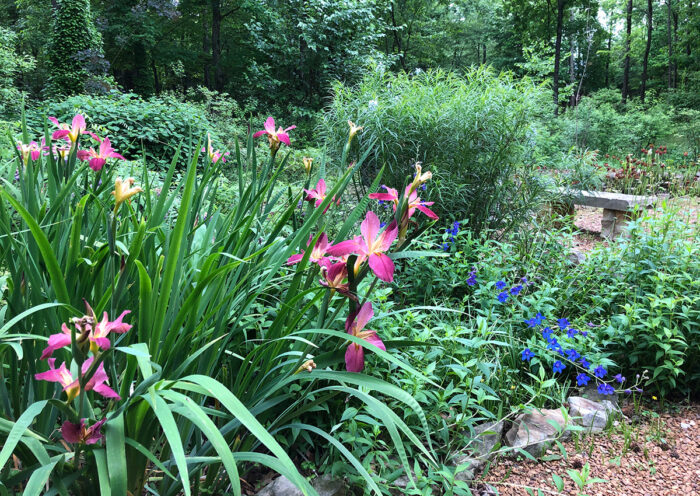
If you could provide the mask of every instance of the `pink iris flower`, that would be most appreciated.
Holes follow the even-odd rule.
[[[62,436],[66,442],[73,444],[81,444],[83,443],[89,445],[97,443],[105,437],[101,434],[101,429],[106,420],[105,418],[86,428],[85,421],[87,419],[81,419],[79,424],[75,424],[69,421],[64,422],[61,428]]]
[[[264,130],[259,131],[254,134],[253,139],[263,135],[267,135],[270,145],[271,151],[276,152],[279,147],[281,142],[290,147],[291,144],[288,131],[295,129],[295,125],[289,127],[285,129],[281,127],[275,131],[276,125],[274,118],[269,116],[264,125]]]
[[[319,179],[315,189],[308,190],[304,189],[307,194],[306,201],[315,201],[314,206],[316,208],[318,208],[326,198],[327,186],[324,179]],[[331,204],[335,201],[338,206],[340,203],[340,199],[336,199],[335,196],[332,201],[327,205],[323,212],[325,214],[329,208]]]
[[[45,146],[45,140],[43,137],[40,144],[32,140],[29,144],[25,144],[21,142],[17,142],[17,149],[20,153],[25,164],[30,157],[32,161],[38,160],[42,152],[48,150],[48,147]]]
[[[123,318],[131,312],[127,309],[113,322],[108,321],[108,314],[104,312],[102,321],[96,324],[93,330],[89,325],[87,329],[89,333],[87,337],[90,343],[90,351],[96,354],[99,349],[105,350],[110,348],[111,344],[108,336],[110,332],[120,333],[124,333],[131,329],[132,325],[122,322]],[[40,359],[45,359],[51,356],[55,350],[71,345],[71,332],[66,323],[62,324],[61,332],[50,336],[48,341],[48,345],[43,351]]]
[[[48,358],[49,370],[42,373],[35,374],[35,380],[44,380],[50,382],[57,382],[61,384],[68,397],[68,401],[72,401],[80,393],[80,385],[78,379],[74,378],[63,362],[57,370],[55,367],[55,358]],[[121,400],[120,396],[107,385],[108,377],[104,369],[104,363],[100,363],[95,373],[85,385],[85,391],[93,390],[106,398],[110,399]],[[95,357],[89,357],[82,365],[81,369],[83,374],[87,373]]]
[[[376,346],[386,352],[385,345],[374,330],[364,330],[364,328],[373,316],[373,310],[371,302],[365,302],[356,314],[352,314],[347,318],[345,326],[348,333],[362,339]],[[364,368],[364,348],[359,344],[353,342],[348,345],[345,355],[346,369],[350,372],[361,372]]]
[[[98,138],[92,133],[86,131],[86,123],[84,117],[80,114],[76,114],[73,119],[71,125],[61,123],[54,117],[47,118],[59,128],[59,129],[52,134],[52,139],[56,140],[59,139],[63,139],[75,143],[81,134],[89,134],[94,138]]]
[[[321,265],[321,274],[323,278],[318,282],[322,285],[352,299],[357,301],[357,297],[350,292],[350,288],[348,283],[344,281],[348,278],[347,263],[342,261],[341,262],[331,263],[327,258]]]
[[[223,154],[218,150],[214,150],[211,142],[211,138],[208,134],[207,147],[202,147],[201,152],[206,152],[210,159],[213,164],[217,163],[220,159],[224,164],[226,161],[226,156],[229,155],[229,151]]]
[[[350,253],[354,253],[363,258],[367,258],[370,267],[378,278],[386,282],[392,282],[395,268],[392,259],[384,252],[388,251],[398,234],[398,228],[395,220],[380,234],[380,222],[375,212],[369,211],[361,225],[361,237],[341,242],[329,248],[328,253],[333,256],[342,256]]]
[[[108,137],[101,141],[98,153],[92,148],[89,150],[79,150],[76,155],[79,159],[84,161],[89,160],[89,166],[92,170],[97,171],[101,170],[108,158],[117,158],[123,160],[126,158],[115,152]]]
[[[421,211],[431,219],[436,220],[439,218],[434,212],[426,207],[433,205],[435,202],[425,202],[420,199],[416,190],[411,192],[411,185],[408,185],[405,190],[405,194],[408,198],[408,218],[412,217],[416,210]],[[387,193],[374,193],[369,195],[369,198],[384,201],[392,202],[394,212],[397,209],[399,198],[397,189],[382,186],[387,190]]]
[[[323,264],[328,260],[326,256],[330,243],[325,232],[320,235],[320,236],[313,248],[310,255],[309,260],[313,263]],[[287,264],[290,265],[296,264],[302,260],[305,252],[303,251],[299,254],[294,254],[287,260]],[[311,234],[306,246],[310,246],[313,239]]]

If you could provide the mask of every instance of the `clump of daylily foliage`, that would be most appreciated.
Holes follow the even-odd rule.
[[[144,162],[140,178],[116,176],[116,161],[125,161],[108,139],[89,130],[84,116],[77,114],[69,125],[51,117],[43,139],[30,142],[25,128],[12,171],[16,177],[11,189],[0,189],[0,202],[8,202],[13,218],[0,212],[2,263],[8,267],[8,285],[22,291],[8,291],[10,327],[24,318],[27,334],[0,334],[12,347],[0,340],[0,357],[16,369],[7,390],[0,388],[0,419],[9,422],[10,436],[0,427],[0,440],[8,439],[0,453],[0,475],[11,474],[13,489],[49,486],[76,494],[90,494],[98,485],[119,493],[191,493],[193,469],[212,473],[211,480],[199,482],[212,493],[240,492],[239,464],[244,471],[251,460],[281,471],[308,494],[314,494],[305,478],[300,475],[287,453],[296,438],[283,435],[299,420],[286,412],[305,409],[330,382],[362,401],[375,401],[347,384],[361,386],[367,348],[402,368],[411,368],[390,353],[377,332],[368,327],[375,314],[372,295],[378,284],[393,283],[399,259],[416,255],[405,249],[438,217],[418,195],[432,175],[419,165],[404,185],[380,186],[378,177],[369,197],[393,207],[392,218],[385,223],[362,203],[354,207],[342,228],[327,229],[343,202],[342,194],[360,163],[347,164],[347,152],[361,127],[350,122],[340,178],[313,177],[314,160],[304,157],[305,181],[279,213],[273,186],[289,156],[278,159],[295,126],[280,127],[271,116],[262,130],[248,136],[245,162],[235,153],[239,183],[238,200],[227,215],[215,209],[211,185],[230,155],[216,147],[208,135],[177,184],[177,156],[161,185],[154,184]],[[384,393],[415,409],[420,409],[404,391],[374,378]],[[276,316],[261,329],[252,305],[269,306],[279,299]],[[270,151],[268,162],[250,173],[257,163],[254,140],[265,135]],[[345,454],[376,493],[380,490],[349,450]],[[304,394],[278,396],[297,382],[304,385]],[[307,212],[298,223],[296,201],[308,203]],[[405,433],[408,429],[399,418],[382,417]],[[415,438],[411,440],[430,461],[432,454]],[[47,470],[33,473],[36,453]],[[41,447],[38,451],[27,436],[39,436]],[[287,286],[275,282],[293,273]],[[260,404],[280,405],[260,413]],[[330,436],[309,425],[306,431]],[[372,408],[389,410],[381,401]]]

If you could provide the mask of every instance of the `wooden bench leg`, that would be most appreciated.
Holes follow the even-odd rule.
[[[627,223],[631,218],[630,213],[626,211],[603,209],[603,216],[601,222],[601,236],[609,240],[613,240],[626,232],[626,227]]]

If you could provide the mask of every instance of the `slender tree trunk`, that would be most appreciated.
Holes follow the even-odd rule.
[[[557,116],[559,111],[559,73],[561,54],[561,44],[563,25],[564,5],[566,0],[557,0],[557,25],[556,30],[555,53],[553,83],[553,97],[555,108],[554,114]]]
[[[486,43],[484,43],[483,48],[483,53],[482,64],[485,65],[486,63]]]
[[[667,10],[667,34],[668,56],[668,87],[670,90],[673,86],[673,47],[672,40],[671,23],[671,19],[673,14],[671,0],[666,0]]]
[[[160,94],[161,90],[160,80],[159,80],[157,67],[155,62],[155,58],[151,55],[151,66],[153,74],[154,82],[154,87],[156,95]]]
[[[569,40],[570,55],[569,60],[569,77],[572,90],[575,84],[576,77],[575,70],[575,58],[577,49],[574,38],[573,33]],[[575,91],[572,91],[569,101],[569,105],[572,109],[576,104],[576,96]],[[575,18],[574,10],[571,10],[570,15],[570,22],[574,23],[573,22]]]
[[[641,101],[643,104],[645,100],[646,86],[648,74],[648,62],[652,39],[652,23],[653,7],[652,0],[648,0],[647,5],[647,38],[643,61],[643,65],[641,87]]]
[[[687,25],[692,25],[691,19],[693,10],[693,0],[688,0],[687,22]],[[691,41],[689,36],[686,45],[686,54],[690,59],[691,51]]]
[[[678,33],[677,35],[678,27],[678,16],[679,18],[678,12],[674,11],[673,14],[673,44],[677,47],[678,37]],[[676,88],[678,87],[678,60],[676,59],[673,64],[673,87]]]
[[[622,100],[623,104],[626,104],[629,93],[629,84],[630,62],[630,52],[631,36],[632,18],[633,0],[628,0],[626,15],[626,31],[625,52],[624,71],[622,89]]]
[[[607,88],[609,85],[609,70],[611,55],[611,47],[613,27],[612,20],[612,15],[609,24],[609,33],[607,45],[607,54],[605,66],[605,87]]]
[[[221,6],[221,0],[211,0],[212,16],[211,42],[212,66],[214,72],[213,79],[214,88],[218,91],[222,90],[223,83],[222,73],[220,65],[221,51],[221,25],[222,21]]]
[[[209,28],[208,19],[206,14],[203,19],[202,30],[203,28],[202,51],[208,58],[211,54],[211,48],[209,36],[210,33]],[[204,83],[205,87],[211,90],[213,88],[211,84],[210,72],[211,68],[210,60],[207,60],[204,65],[203,71],[204,79]]]

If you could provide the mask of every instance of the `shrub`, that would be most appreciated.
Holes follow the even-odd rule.
[[[143,149],[149,162],[156,162],[162,166],[166,165],[182,145],[182,157],[189,156],[193,153],[199,138],[199,130],[210,132],[216,141],[218,136],[213,126],[207,118],[204,110],[196,105],[179,101],[175,98],[168,96],[144,99],[136,94],[113,92],[108,95],[77,95],[58,102],[51,101],[27,112],[28,126],[35,132],[43,134],[44,116],[56,116],[60,122],[69,122],[73,115],[78,112],[83,113],[91,127],[101,136],[108,136],[115,147],[127,158],[137,160],[141,158]]]
[[[521,220],[540,194],[540,189],[529,168],[523,166],[533,149],[534,139],[532,124],[545,95],[528,80],[517,81],[507,74],[495,75],[489,70],[484,68],[468,72],[464,77],[441,71],[430,71],[413,76],[377,71],[370,73],[358,85],[350,87],[338,82],[334,87],[334,98],[326,110],[321,131],[330,146],[339,149],[344,145],[343,130],[348,119],[363,127],[359,142],[376,144],[367,161],[367,177],[373,176],[380,167],[386,164],[387,172],[385,177],[395,184],[402,183],[416,161],[429,165],[438,178],[427,196],[449,207],[450,214],[468,221],[470,228],[477,232],[487,228],[507,228]]]

